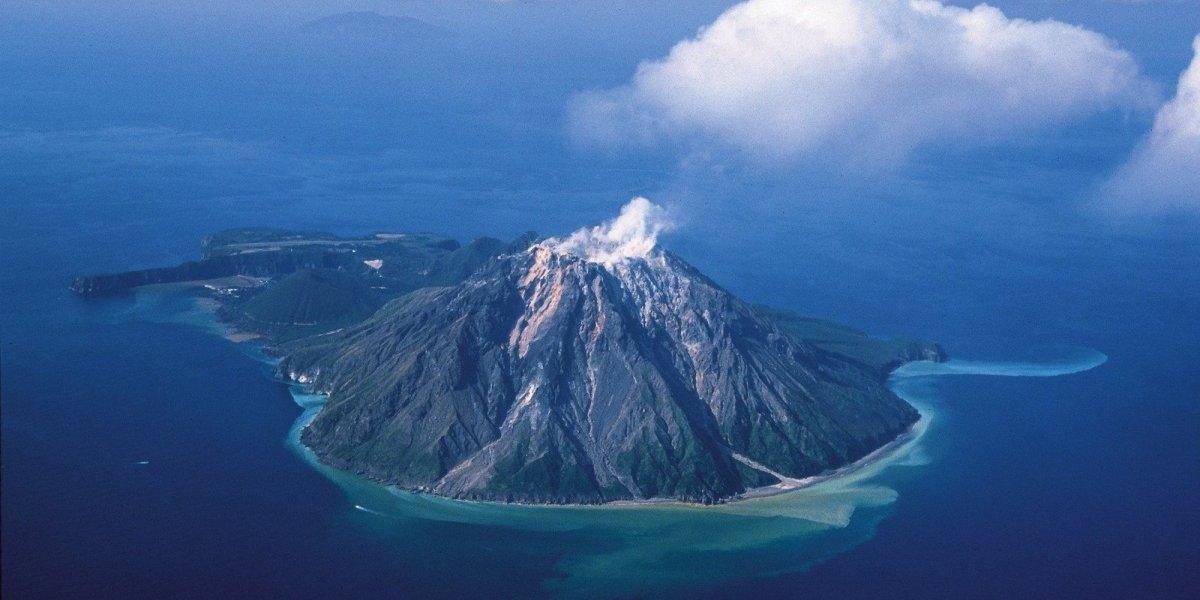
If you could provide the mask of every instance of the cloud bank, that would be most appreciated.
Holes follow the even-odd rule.
[[[1131,211],[1157,213],[1200,210],[1200,34],[1193,41],[1194,58],[1180,77],[1175,96],[1158,110],[1151,133],[1138,147],[1128,163],[1121,167],[1103,189],[1102,199],[1107,207],[1118,212]]]
[[[1153,94],[1131,57],[1099,33],[1052,20],[1032,21],[1014,19],[985,4],[968,10],[931,0],[749,0],[730,9],[691,39],[678,43],[664,59],[642,63],[628,85],[577,97],[568,113],[573,135],[581,142],[604,146],[696,142],[731,148],[755,158],[782,162],[834,151],[868,163],[894,161],[919,146],[937,142],[980,143],[1120,107],[1144,106]]]
[[[579,229],[563,240],[552,239],[547,242],[555,251],[584,257],[589,261],[610,266],[627,259],[647,257],[656,246],[658,235],[672,226],[666,210],[643,197],[635,197],[621,209],[618,217],[595,227]]]

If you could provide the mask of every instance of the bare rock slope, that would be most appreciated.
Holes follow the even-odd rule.
[[[361,324],[342,330],[286,345],[280,371],[330,396],[324,410],[303,432],[302,439],[324,462],[397,486],[459,498],[540,503],[587,503],[656,498],[716,503],[777,479],[749,462],[791,478],[812,475],[857,460],[905,432],[919,414],[883,386],[877,370],[794,337],[674,255],[650,247],[618,260],[594,261],[550,240],[494,259],[466,280],[450,287],[425,288],[393,300]]]

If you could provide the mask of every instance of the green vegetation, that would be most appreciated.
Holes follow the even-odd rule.
[[[757,313],[773,321],[785,332],[823,350],[849,358],[885,375],[904,362],[919,360],[945,361],[946,352],[937,343],[905,338],[874,338],[861,331],[824,320],[802,316],[790,311],[758,305],[754,307]]]
[[[277,339],[291,339],[313,333],[320,333],[358,322],[373,313],[384,301],[377,291],[370,288],[362,278],[342,271],[327,269],[303,269],[272,282],[236,308],[230,307],[229,316],[242,329],[265,333]]]

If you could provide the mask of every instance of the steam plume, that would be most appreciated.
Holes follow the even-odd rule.
[[[579,229],[564,239],[548,241],[555,251],[581,256],[589,261],[611,266],[626,259],[645,258],[655,248],[658,234],[671,228],[672,224],[666,210],[643,197],[635,197],[622,208],[618,217],[595,227]]]

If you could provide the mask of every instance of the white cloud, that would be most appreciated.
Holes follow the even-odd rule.
[[[1175,96],[1158,110],[1151,133],[1137,148],[1129,162],[1122,166],[1104,188],[1102,198],[1105,204],[1113,210],[1157,213],[1181,210],[1200,210],[1200,34],[1193,41],[1194,56],[1191,63],[1180,77]]]
[[[578,230],[563,240],[551,239],[546,242],[554,251],[581,256],[589,261],[604,264],[609,266],[630,258],[645,258],[656,247],[658,235],[672,226],[665,209],[652,203],[644,197],[635,197],[621,209],[617,218],[597,226]]]
[[[701,142],[733,148],[762,160],[785,161],[835,152],[868,163],[891,163],[918,146],[939,142],[976,144],[1119,107],[1144,106],[1153,95],[1132,58],[1100,34],[1061,22],[1016,20],[985,4],[968,10],[929,0],[749,0],[731,8],[692,39],[679,42],[665,58],[641,64],[632,80],[622,88],[580,95],[571,106],[572,133],[583,142],[605,145]]]

